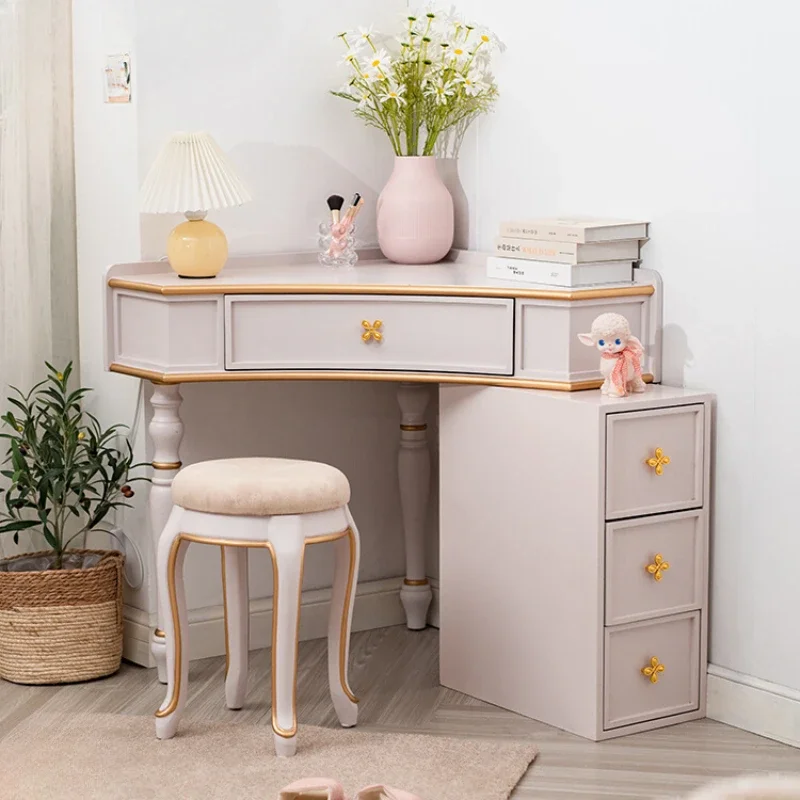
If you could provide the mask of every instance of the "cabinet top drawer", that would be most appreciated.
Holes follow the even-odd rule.
[[[613,414],[607,416],[606,451],[606,519],[612,519],[700,507],[703,503],[705,460],[705,407],[702,403],[682,406]]]
[[[383,296],[376,297],[310,295],[255,296],[226,296],[225,303],[225,365],[227,370],[301,370],[316,369],[401,370],[508,375],[513,373],[513,300],[496,298],[424,297]]]

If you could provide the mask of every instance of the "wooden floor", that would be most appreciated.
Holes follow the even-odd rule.
[[[350,682],[360,699],[359,727],[364,729],[533,739],[541,753],[512,797],[516,798],[635,798],[676,797],[713,778],[736,775],[746,771],[800,771],[800,750],[707,720],[677,726],[600,743],[588,741],[438,686],[438,633],[434,628],[418,633],[397,626],[353,635]],[[60,687],[23,687],[0,681],[0,739],[28,716],[40,710],[59,711],[81,710],[150,716],[164,698],[164,687],[156,682],[154,671],[127,664],[112,678],[86,684]],[[186,718],[221,720],[245,724],[270,725],[269,651],[252,652],[246,708],[236,713],[225,709],[223,695],[224,657],[192,662]],[[317,640],[300,644],[298,716],[301,724],[337,725],[327,694],[325,641]]]

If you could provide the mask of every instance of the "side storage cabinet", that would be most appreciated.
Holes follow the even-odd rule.
[[[612,399],[592,390],[573,394],[494,387],[443,386],[440,390],[440,621],[441,684],[595,741],[704,717],[706,705],[709,477],[712,396],[656,384],[640,395]]]

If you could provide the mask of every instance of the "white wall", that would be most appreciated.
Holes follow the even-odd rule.
[[[334,38],[340,29],[369,23],[386,24],[396,19],[405,0],[376,5],[368,0],[349,0],[345,3],[261,3],[254,0],[231,0],[226,3],[192,0],[140,0],[111,4],[93,0],[74,4],[75,74],[82,366],[84,383],[98,388],[94,409],[104,422],[131,422],[138,387],[135,379],[104,373],[101,347],[103,271],[109,263],[163,256],[167,233],[179,218],[138,215],[137,189],[165,138],[174,130],[209,130],[240,167],[256,199],[242,208],[208,215],[225,228],[232,253],[314,250],[317,225],[325,217],[328,194],[362,192],[368,203],[360,219],[363,242],[374,244],[374,202],[391,169],[391,152],[385,137],[352,118],[348,104],[327,94],[344,82],[341,44]],[[185,433],[182,457],[184,464],[209,457],[263,454],[318,459],[340,466],[352,481],[354,514],[362,532],[361,581],[402,575],[404,562],[396,463],[399,415],[393,384],[305,383],[183,386]],[[190,609],[222,603],[217,549],[196,549],[188,561]],[[133,103],[127,107],[102,104],[102,54],[121,50],[133,51]],[[137,510],[124,516],[124,529],[140,544],[149,563],[153,563],[144,505],[146,491],[137,493]],[[330,585],[325,548],[314,548],[307,559],[305,588]],[[271,573],[263,559],[253,554],[252,597],[271,595]],[[145,611],[154,611],[152,585],[128,594],[128,603]],[[142,427],[140,457],[146,457]]]
[[[105,425],[117,423],[133,424],[137,393],[135,383],[121,376],[104,372],[101,332],[103,328],[103,273],[107,266],[118,261],[136,260],[141,256],[136,189],[138,178],[137,104],[111,105],[103,103],[104,54],[131,51],[135,33],[135,10],[133,0],[120,0],[112,4],[101,0],[82,0],[73,4],[73,55],[75,164],[81,382],[95,389],[87,404]],[[138,491],[137,508],[124,515],[124,526],[138,542],[146,542],[144,503],[147,491]],[[145,585],[142,590],[129,592],[129,603],[148,609],[154,598]],[[141,436],[137,452],[141,458],[144,454]]]
[[[496,0],[492,3],[462,0],[459,7],[496,31],[509,47],[496,63],[501,98],[495,115],[481,122],[464,157],[464,178],[477,223],[472,246],[488,247],[500,221],[526,215],[587,214],[650,219],[652,237],[644,252],[645,265],[661,271],[665,284],[665,381],[717,392],[710,660],[719,666],[800,690],[800,648],[795,637],[800,545],[796,520],[797,452],[800,430],[796,408],[800,331],[795,314],[800,277],[791,240],[798,215],[800,117],[796,100],[800,59],[793,33],[800,24],[800,6],[792,3],[749,3],[727,0],[648,2],[637,0]]]
[[[800,690],[800,653],[793,631],[800,544],[794,521],[795,461],[800,429],[793,406],[799,334],[793,312],[800,281],[789,240],[797,213],[798,127],[795,81],[800,60],[793,38],[800,16],[795,4],[726,2],[641,3],[634,0],[539,0],[535,2],[462,0],[459,7],[499,32],[509,48],[496,64],[502,97],[496,113],[474,129],[463,155],[463,179],[472,201],[473,245],[487,247],[500,220],[527,214],[586,213],[649,218],[653,224],[644,257],[665,279],[665,380],[717,391],[711,638],[711,660],[722,667]],[[325,195],[358,190],[373,200],[390,168],[387,148],[379,133],[362,129],[325,90],[338,84],[332,73],[336,28],[379,20],[369,0],[349,0],[345,9],[315,0],[295,15],[294,5],[238,0],[219,3],[85,0],[75,4],[76,126],[83,381],[99,389],[96,410],[106,422],[131,419],[136,395],[132,379],[103,373],[100,346],[101,271],[111,262],[158,254],[171,220],[143,219],[141,241],[135,191],[161,141],[174,128],[208,127],[245,170],[258,199],[250,206],[218,215],[237,251],[310,249]],[[390,385],[187,386],[185,462],[216,453],[272,452],[332,459],[354,479],[355,510],[366,533],[363,577],[400,574],[402,559],[394,470],[396,410]],[[101,103],[100,65],[103,52],[134,48],[134,104],[107,107]],[[195,592],[194,604],[218,602],[217,590],[209,577],[209,590]],[[293,65],[278,74],[268,60],[271,51]],[[144,543],[141,514],[125,523]],[[201,439],[209,419],[220,420],[213,439]],[[318,585],[325,576],[312,566],[308,585]],[[146,594],[131,601],[149,608]],[[215,573],[210,559],[197,567]]]

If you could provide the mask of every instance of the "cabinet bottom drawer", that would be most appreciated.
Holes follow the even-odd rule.
[[[604,729],[608,730],[624,726],[692,711],[699,707],[700,667],[699,660],[701,625],[700,610],[654,620],[607,628],[605,632],[604,712]]]

